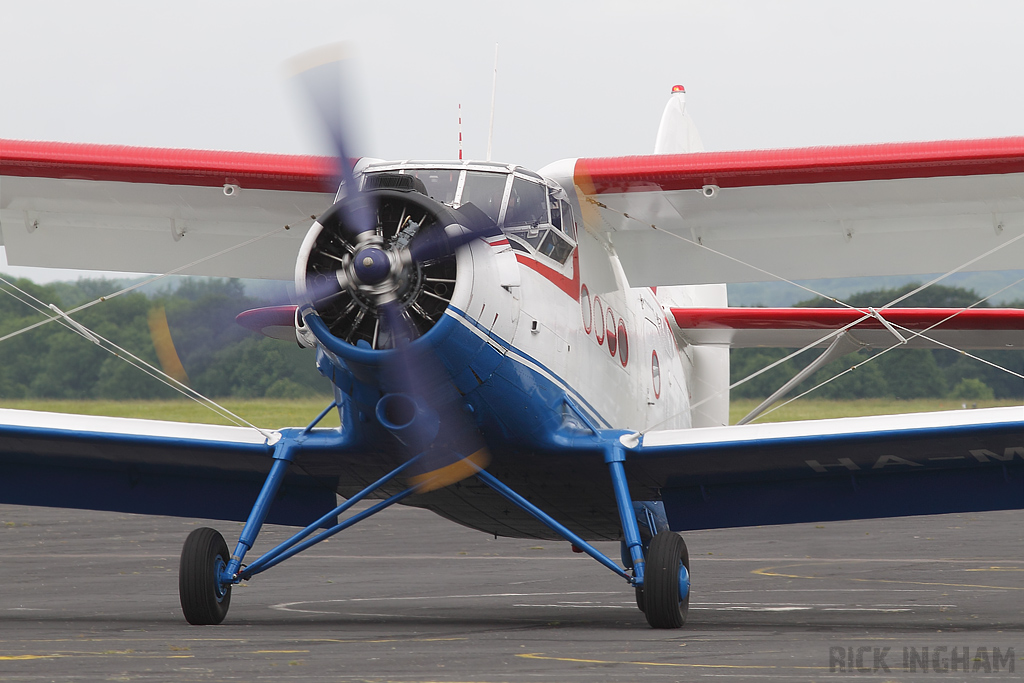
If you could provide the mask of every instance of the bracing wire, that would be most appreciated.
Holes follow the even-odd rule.
[[[1011,288],[1024,281],[1024,278],[1020,278],[970,305],[962,308],[921,331],[914,331],[900,325],[893,325],[908,334],[907,343],[915,338],[920,337],[926,340],[1008,373],[1024,380],[1024,375],[965,351],[939,341],[926,335],[926,333],[966,311],[974,308],[982,303],[1006,290]],[[903,346],[905,342],[900,341],[886,348],[880,352],[848,368],[801,393],[764,411],[760,417],[767,415],[815,391],[825,385],[857,369],[896,348]]]
[[[1,342],[55,321],[157,380],[236,425],[252,428],[268,439],[272,436],[269,432],[258,427],[206,396],[168,375],[161,370],[71,318],[71,315],[163,279],[271,236],[291,229],[291,225],[285,225],[196,260],[167,272],[128,286],[109,295],[103,296],[64,312],[52,304],[47,304],[0,275],[0,282],[21,294],[21,298],[6,288],[2,291],[46,317],[42,320],[0,337]]]
[[[55,310],[58,315],[50,320],[56,320],[67,329],[90,341],[109,353],[121,359],[169,387],[205,407],[238,426],[249,427],[257,431],[266,438],[271,439],[271,433],[256,426],[208,397],[180,382],[149,363],[76,321],[52,304],[47,304],[4,278],[0,276],[0,281],[31,301],[27,301],[8,290],[3,291],[22,303],[42,314],[45,309]]]
[[[588,196],[587,202],[662,233],[761,273],[774,280],[784,282],[844,307],[860,311],[857,307],[743,260],[720,251],[698,241],[648,223]],[[868,318],[873,317],[870,313],[861,311],[864,315],[853,322],[828,334],[812,343],[754,372],[690,406],[687,410],[691,410],[758,376],[844,332]],[[896,298],[877,310],[885,310],[961,271],[1024,238],[1023,233],[967,261],[959,266]],[[860,367],[869,361],[905,343],[901,341],[866,360],[853,366],[816,386],[762,413],[762,417],[832,381]],[[968,307],[959,310],[945,319],[920,332],[912,332],[912,338],[918,337],[962,312],[979,304],[1024,280],[1023,278],[991,294]],[[961,350],[927,337],[923,338],[1019,377],[1018,373]],[[679,416],[681,411],[644,430],[650,431]]]
[[[289,230],[290,226],[286,225],[222,250],[213,254],[198,259],[160,275],[157,275],[126,287],[111,294],[103,296],[67,311],[65,315],[71,315],[124,294],[182,272],[195,266],[271,236]],[[1,342],[37,328],[59,319],[60,315],[52,316],[24,328],[0,337]]]

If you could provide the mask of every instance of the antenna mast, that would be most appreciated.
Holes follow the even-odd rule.
[[[458,126],[459,148],[459,160],[463,160],[463,144],[462,131],[461,108],[461,103],[459,103],[458,108]]]
[[[495,99],[498,57],[498,45],[496,42],[495,47],[494,70],[492,84],[492,92],[490,118],[490,124],[486,157],[486,161],[491,161],[492,153],[493,129],[495,105]]]

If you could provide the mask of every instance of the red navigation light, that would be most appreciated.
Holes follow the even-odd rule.
[[[674,85],[671,91],[674,95],[674,93],[685,93],[685,89],[684,86],[680,85]]]

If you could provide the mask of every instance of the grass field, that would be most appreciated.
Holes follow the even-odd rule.
[[[160,401],[120,401],[2,400],[0,407],[18,409],[219,424],[231,424],[212,411],[191,401],[180,400]],[[760,418],[758,422],[816,419],[852,416],[905,413],[963,409],[963,401],[948,399],[922,399],[905,401],[890,399],[870,399],[839,401],[805,399],[793,403]],[[221,403],[228,409],[258,426],[273,429],[289,426],[305,426],[327,405],[328,398],[310,399],[260,399],[246,400],[226,399]],[[753,399],[738,399],[731,404],[730,420],[734,423],[760,403]],[[1019,400],[977,401],[977,408],[1019,405]],[[339,426],[337,413],[333,411],[322,421],[321,426]],[[972,401],[967,408],[976,406]]]

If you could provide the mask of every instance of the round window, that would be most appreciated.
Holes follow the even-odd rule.
[[[610,307],[607,311],[607,323],[606,327],[607,331],[607,341],[608,349],[611,355],[615,357],[617,346],[617,340],[615,330],[615,319]]]
[[[660,365],[656,351],[652,351],[652,377],[654,393],[656,399],[660,397],[661,386]]]
[[[625,367],[628,362],[628,343],[627,332],[623,321],[621,318],[618,323],[617,331],[618,351],[621,364]]]
[[[605,333],[604,318],[601,312],[601,301],[599,297],[595,297],[594,304],[594,310],[598,312],[593,322],[593,326],[595,338],[599,345],[603,344]]]
[[[580,301],[583,324],[586,333],[589,335],[592,329],[592,321],[593,315],[591,302],[589,292],[587,287],[584,284],[581,288]]]

